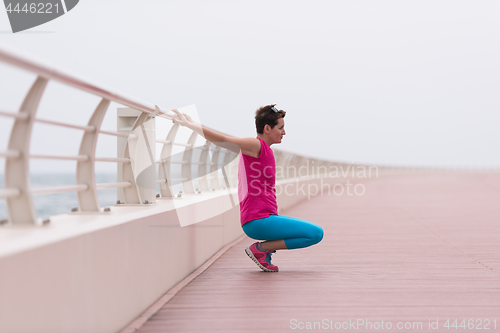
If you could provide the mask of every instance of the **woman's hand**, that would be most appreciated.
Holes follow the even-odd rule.
[[[174,119],[172,119],[173,123],[177,123],[182,126],[191,127],[191,125],[197,125],[191,118],[190,116],[185,113],[182,113],[176,109],[171,110],[177,115],[171,117]]]

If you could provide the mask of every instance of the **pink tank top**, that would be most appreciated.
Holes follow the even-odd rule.
[[[238,169],[238,194],[240,205],[241,223],[242,227],[246,223],[253,220],[268,217],[271,215],[278,215],[276,198],[275,181],[275,177],[276,171],[274,155],[270,147],[262,140],[258,138],[261,144],[260,156],[257,158],[243,154],[240,154]]]

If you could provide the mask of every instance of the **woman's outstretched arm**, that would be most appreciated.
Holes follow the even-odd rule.
[[[190,116],[184,113],[184,114],[175,109],[171,111],[176,112],[176,116],[174,116],[174,122],[178,124],[189,128],[209,141],[215,144],[219,145],[225,143],[233,144],[237,145],[243,154],[256,157],[260,156],[260,141],[256,138],[237,138],[222,134],[216,131],[196,123],[192,120]]]

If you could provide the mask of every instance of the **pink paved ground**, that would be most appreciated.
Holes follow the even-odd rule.
[[[364,196],[323,196],[301,203],[283,214],[306,219],[321,225],[326,233],[323,241],[311,248],[277,252],[272,261],[280,267],[280,273],[263,273],[245,254],[243,249],[253,242],[246,239],[228,251],[208,269],[181,291],[141,328],[140,332],[276,332],[311,331],[294,325],[326,321],[334,329],[316,329],[316,331],[381,331],[381,324],[387,332],[388,322],[392,324],[391,332],[410,331],[429,332],[484,331],[489,319],[488,332],[500,331],[500,173],[436,173],[432,174],[393,175],[365,182],[366,192]],[[335,323],[357,322],[357,319],[372,322],[372,328],[362,325],[336,330]],[[396,330],[397,322],[422,322],[422,328]],[[458,320],[459,329],[443,327],[447,319]],[[438,321],[439,329],[429,329],[429,320]],[[459,327],[464,318],[469,328]]]

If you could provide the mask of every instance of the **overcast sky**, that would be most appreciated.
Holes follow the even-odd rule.
[[[0,44],[17,48],[53,65],[76,73],[132,96],[167,109],[196,104],[201,121],[208,126],[236,136],[255,136],[254,112],[259,106],[272,103],[287,111],[285,121],[286,137],[278,148],[310,156],[345,162],[425,166],[478,167],[500,167],[500,19],[500,1],[375,1],[235,1],[81,0],[74,9],[56,20],[20,33],[12,34],[6,12],[0,9]],[[51,83],[40,107],[40,117],[84,123],[100,100]],[[0,109],[17,109],[35,76],[7,67],[0,62]],[[76,136],[41,125],[34,130],[33,151],[75,155],[79,148]],[[115,140],[100,139],[99,148],[103,154],[116,153]],[[112,105],[103,128],[116,129],[116,105]],[[0,150],[6,149],[8,120],[1,118]],[[52,170],[50,161],[39,168]]]

